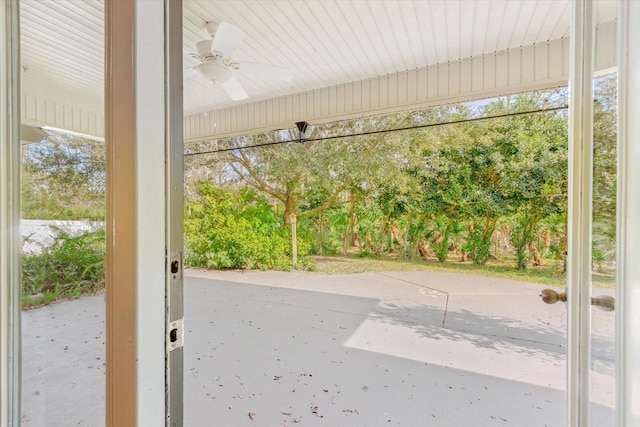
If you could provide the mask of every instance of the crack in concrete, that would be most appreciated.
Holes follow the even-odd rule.
[[[392,276],[384,273],[376,272],[376,274],[395,280],[413,285],[419,287],[427,289],[444,294],[446,298],[445,299],[445,304],[443,312],[442,327],[446,329],[445,325],[448,308],[449,298],[450,295],[449,292],[444,291],[407,280]]]

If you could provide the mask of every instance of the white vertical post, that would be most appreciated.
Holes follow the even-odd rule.
[[[616,308],[617,378],[616,425],[620,427],[640,425],[640,189],[640,25],[640,1],[619,1],[619,11],[618,134],[617,253]]]
[[[18,1],[2,0],[0,4],[0,426],[18,426],[20,422],[20,371],[21,367],[20,350],[21,283],[20,278],[20,233],[19,229],[20,213],[20,119],[19,96],[20,81],[19,64],[19,24]]]
[[[567,371],[568,425],[572,427],[589,426],[590,404],[590,332],[591,251],[592,165],[593,105],[593,43],[594,35],[593,4],[590,0],[574,0],[571,4],[569,99],[569,126],[568,243],[567,291],[568,311],[568,330]]]
[[[20,69],[18,1],[2,0],[0,4],[0,427],[19,426],[20,420],[20,324],[21,307],[20,256]]]
[[[169,374],[173,382],[182,382],[181,358],[176,359],[173,370],[168,370],[167,342],[168,306],[167,288],[169,283],[176,287],[181,284],[181,262],[177,263],[180,275],[169,276],[173,264],[169,259],[172,230],[179,229],[182,233],[181,216],[174,213],[182,207],[182,199],[170,210],[171,194],[175,194],[175,162],[181,162],[181,124],[176,125],[175,115],[179,115],[182,122],[181,63],[175,63],[176,50],[179,58],[181,41],[169,41],[167,25],[181,25],[182,3],[178,0],[153,1],[143,0],[106,0],[105,5],[106,64],[105,123],[107,162],[107,273],[106,296],[107,309],[106,418],[108,427],[182,425],[181,413],[175,420],[168,416],[172,393],[167,387]],[[180,285],[173,297],[178,300],[182,290]],[[171,350],[181,352],[181,342]],[[170,169],[173,180],[168,179]],[[167,15],[179,13],[178,17]]]
[[[292,266],[294,270],[297,269],[297,217],[295,213],[291,213],[289,217],[291,228],[292,252]]]

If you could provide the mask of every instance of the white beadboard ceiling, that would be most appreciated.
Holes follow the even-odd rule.
[[[567,37],[569,30],[570,0],[222,0],[184,0],[184,66],[196,65],[196,61],[185,53],[195,52],[195,43],[207,37],[202,27],[205,22],[225,20],[243,29],[247,35],[243,44],[235,51],[234,59],[289,67],[295,72],[291,82],[274,82],[258,76],[237,72],[236,76],[250,96],[245,102],[253,102],[382,76],[484,54]],[[23,72],[23,91],[46,91],[87,97],[101,102],[103,92],[104,44],[104,4],[102,0],[21,0],[21,44]],[[221,89],[196,74],[184,81],[184,108],[186,114],[237,106]],[[598,1],[597,11],[598,23],[615,19],[616,1]]]

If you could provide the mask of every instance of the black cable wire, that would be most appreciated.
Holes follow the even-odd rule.
[[[312,142],[323,141],[342,138],[362,136],[367,136],[385,133],[413,130],[454,124],[458,124],[485,120],[518,116],[532,114],[550,112],[564,110],[568,109],[568,104],[561,105],[563,106],[520,112],[508,113],[497,115],[472,118],[420,125],[399,128],[365,132],[354,134],[340,135],[315,138],[306,138],[303,142]],[[289,143],[299,143],[301,139],[286,140],[238,147],[226,148],[214,150],[189,153],[185,153],[184,157],[197,155],[218,153],[246,149],[263,147]]]

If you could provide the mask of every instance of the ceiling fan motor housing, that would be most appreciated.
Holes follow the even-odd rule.
[[[199,74],[207,80],[211,80],[222,83],[227,82],[232,76],[232,72],[230,68],[217,59],[213,59],[206,62],[199,64],[196,68]]]
[[[293,72],[288,68],[271,65],[241,61],[233,62],[232,57],[236,49],[240,47],[246,36],[245,32],[238,27],[225,21],[218,22],[205,22],[203,29],[212,38],[200,41],[196,45],[197,54],[190,54],[190,56],[201,61],[198,65],[188,68],[188,70],[194,70],[203,78],[219,84],[232,100],[236,101],[245,100],[248,96],[239,80],[234,77],[234,72],[238,71],[250,73],[279,81],[290,81]]]

